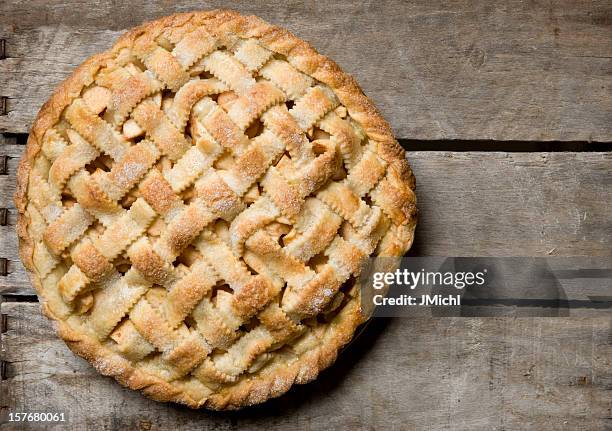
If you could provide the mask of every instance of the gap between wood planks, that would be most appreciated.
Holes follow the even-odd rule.
[[[0,303],[3,302],[39,302],[38,299],[37,295],[32,295],[10,294],[3,294],[1,295],[0,296]]]
[[[612,142],[574,141],[518,141],[510,140],[506,141],[488,140],[418,140],[403,138],[398,138],[398,141],[402,147],[408,151],[442,151],[465,152],[605,152],[612,151]],[[15,134],[7,133],[3,135],[10,139],[12,138],[17,145],[26,145],[28,134]]]
[[[426,141],[422,140],[398,139],[398,141],[406,151],[441,151],[464,152],[508,152],[512,153],[517,152],[608,152],[612,151],[612,142],[565,141],[506,141],[484,140],[432,140]]]

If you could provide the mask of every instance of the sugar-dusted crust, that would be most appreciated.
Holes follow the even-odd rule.
[[[101,374],[112,376],[124,385],[137,390],[156,400],[182,403],[194,408],[233,409],[262,402],[285,393],[294,383],[305,383],[314,379],[320,371],[334,362],[340,349],[350,340],[362,319],[359,300],[354,298],[320,331],[320,345],[301,354],[293,363],[275,362],[250,377],[238,380],[236,384],[224,387],[203,399],[196,400],[176,385],[135,367],[129,360],[106,347],[95,338],[75,330],[67,320],[59,316],[48,306],[33,258],[34,242],[30,233],[31,217],[28,210],[30,174],[40,153],[45,132],[59,121],[63,111],[94,79],[99,70],[125,48],[132,48],[138,38],[154,38],[169,28],[195,28],[205,22],[210,27],[232,32],[239,37],[256,39],[262,46],[285,57],[297,69],[331,88],[352,119],[360,125],[370,140],[376,143],[376,154],[387,163],[388,175],[393,177],[395,185],[403,185],[399,197],[394,188],[382,189],[380,199],[391,201],[389,218],[401,220],[392,238],[388,237],[379,244],[379,255],[400,256],[411,246],[416,220],[415,181],[401,148],[395,139],[389,126],[352,77],[344,73],[334,62],[319,54],[308,44],[283,29],[266,23],[256,17],[244,17],[232,11],[218,11],[186,13],[169,16],[132,29],[120,38],[111,50],[91,57],[76,69],[74,73],[60,85],[40,110],[29,137],[26,150],[18,169],[15,201],[19,214],[17,229],[20,242],[20,256],[39,295],[43,297],[43,312],[56,322],[59,334],[73,351],[90,361]],[[358,285],[352,289],[358,299]]]

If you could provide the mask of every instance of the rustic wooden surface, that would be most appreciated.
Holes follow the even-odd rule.
[[[31,120],[54,86],[87,56],[109,47],[124,30],[139,23],[177,11],[230,6],[288,28],[353,73],[392,124],[399,138],[410,140],[441,140],[428,144],[437,151],[415,151],[408,140],[409,160],[417,176],[420,219],[412,255],[430,256],[591,256],[612,258],[612,152],[514,152],[517,141],[597,141],[609,146],[612,141],[612,6],[608,1],[508,1],[496,5],[483,0],[464,2],[257,2],[153,2],[31,1],[6,0],[0,3],[0,39],[4,39],[6,59],[0,59],[0,97],[6,97],[7,115],[0,115],[0,131],[20,134],[0,136],[0,156],[8,156],[6,175],[0,174],[0,209],[7,208],[6,225],[0,225],[0,258],[6,259],[7,276],[0,275],[1,349],[0,416],[10,411],[66,411],[73,429],[110,430],[224,429],[311,430],[336,429],[595,430],[612,428],[612,320],[608,318],[448,318],[386,319],[373,321],[332,367],[313,384],[295,388],[286,396],[259,407],[232,414],[195,411],[151,401],[97,374],[85,361],[71,354],[39,311],[31,289],[17,255],[14,206],[15,170]],[[461,141],[493,140],[498,151],[461,152]],[[580,298],[592,294],[575,279],[568,289],[568,298]],[[18,429],[0,418],[0,429]],[[450,142],[456,151],[443,151]]]
[[[231,6],[245,13],[251,13],[287,28],[307,40],[355,76],[392,124],[399,138],[430,139],[468,139],[610,141],[612,137],[612,105],[609,97],[612,86],[612,5],[609,0],[549,1],[507,1],[495,3],[485,0],[447,2],[423,0],[417,1],[288,2],[276,0],[257,2],[195,1],[174,2],[138,0],[127,2],[81,0],[68,2],[64,0],[5,0],[0,3],[0,38],[5,38],[7,59],[0,61],[0,96],[8,97],[8,115],[0,117],[0,131],[26,133],[34,115],[56,85],[89,55],[108,48],[123,31],[145,21],[175,12]]]

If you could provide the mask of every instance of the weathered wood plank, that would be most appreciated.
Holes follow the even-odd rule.
[[[364,429],[446,429],[463,430],[486,429],[604,429],[610,422],[608,409],[612,400],[610,388],[612,359],[610,319],[502,318],[383,319],[373,321],[361,336],[342,354],[338,363],[312,384],[295,388],[287,395],[258,407],[237,413],[214,413],[190,410],[172,405],[156,403],[121,387],[111,379],[99,375],[83,360],[74,356],[54,334],[50,323],[41,315],[35,303],[3,303],[1,312],[7,315],[7,331],[2,338],[7,381],[2,381],[3,411],[64,411],[68,414],[70,428],[88,430],[147,429],[285,430]],[[12,429],[5,422],[0,429]]]
[[[17,240],[15,229],[17,214],[13,200],[16,184],[16,172],[19,159],[25,147],[17,144],[15,137],[10,137],[0,134],[0,157],[7,156],[7,175],[0,175],[0,209],[7,209],[7,225],[0,225],[0,258],[7,258],[7,270],[8,274],[5,276],[0,275],[0,293],[5,294],[23,294],[28,295],[35,294],[29,283],[26,272],[19,260]]]
[[[604,203],[612,200],[612,153],[497,153],[415,152],[408,155],[416,176],[420,224],[417,230],[413,253],[428,255],[474,256],[484,252],[488,256],[541,256],[545,255],[612,256],[612,215]]]
[[[16,171],[19,160],[25,147],[17,144],[15,138],[0,134],[0,157],[7,156],[7,175],[0,175],[0,209],[7,209],[7,225],[0,225],[0,258],[7,258],[7,276],[0,275],[0,294],[33,295],[34,291],[29,283],[24,267],[19,260],[17,240],[15,229],[17,214],[13,200],[16,184]]]
[[[408,157],[417,178],[417,195],[420,212],[415,242],[411,254],[427,256],[612,256],[612,214],[604,203],[612,201],[612,153],[503,153],[411,152]],[[0,292],[19,294],[33,294],[17,255],[17,243],[14,231],[15,209],[9,211],[9,226],[0,226],[0,257],[9,258],[9,276],[0,278]],[[0,191],[0,199],[12,208],[12,194],[14,190],[11,178]],[[14,155],[20,152],[19,146],[7,146],[7,152]],[[14,169],[17,160],[10,158],[9,169]]]
[[[7,156],[7,173],[3,175],[0,175],[0,208],[14,208],[13,196],[16,189],[16,173],[19,161],[25,146],[12,143],[3,143],[0,140],[0,157]]]
[[[605,0],[505,2],[496,5],[484,0],[464,2],[403,2],[398,0],[363,4],[357,1],[291,3],[269,0],[264,2],[239,2],[231,5],[243,13],[256,14],[272,22],[286,27],[334,59],[346,70],[354,75],[391,123],[400,138],[429,139],[561,140],[612,141],[612,104],[609,97],[612,85],[612,4]],[[173,2],[151,1],[120,2],[81,0],[75,2],[38,0],[27,2],[8,0],[0,3],[0,37],[5,38],[8,58],[0,62],[0,90],[8,98],[9,114],[0,118],[0,131],[27,132],[40,105],[47,99],[55,85],[88,56],[111,46],[113,40],[126,29],[148,20],[175,12],[229,6],[225,1],[187,1],[178,6]]]

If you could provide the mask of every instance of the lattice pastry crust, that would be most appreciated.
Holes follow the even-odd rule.
[[[245,17],[229,10],[179,14],[148,23],[124,34],[111,50],[88,59],[62,84],[42,108],[34,125],[18,173],[17,207],[21,257],[42,300],[44,312],[57,322],[58,332],[72,350],[90,361],[100,372],[155,399],[223,410],[258,403],[286,392],[292,384],[308,382],[332,362],[362,321],[356,277],[364,260],[371,255],[401,256],[411,245],[416,219],[414,177],[389,127],[352,78],[300,39],[255,17]]]

